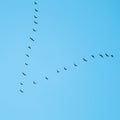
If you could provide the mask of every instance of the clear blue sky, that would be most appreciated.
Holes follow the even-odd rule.
[[[33,25],[34,17],[33,19],[35,5],[33,4],[33,0],[23,0],[17,1],[15,0],[1,1],[0,10],[1,14],[0,25],[1,29],[0,30],[0,74],[0,120],[120,120],[120,68],[120,4],[119,0],[46,0],[38,0],[38,4],[36,7],[40,12],[36,14],[38,17],[38,25]],[[97,55],[100,53],[104,55],[104,53],[113,54],[114,58],[104,56],[104,60]],[[36,41],[32,42],[28,39],[31,35]],[[38,30],[36,34],[31,31],[33,27]],[[84,57],[89,61],[86,63],[81,60]],[[21,72],[26,72],[27,77],[22,76]],[[24,94],[19,93],[19,89],[24,90]],[[28,45],[32,46],[32,51],[27,48]],[[90,57],[91,54],[95,55],[95,60]],[[74,67],[72,63],[76,63],[79,67]],[[67,72],[63,70],[64,66],[68,68]],[[61,70],[59,74],[55,73],[57,69]],[[19,86],[19,82],[24,82],[23,86]],[[30,59],[25,56],[26,53],[30,55]],[[29,63],[28,68],[24,64],[25,62]],[[50,79],[48,81],[43,78],[46,76]],[[32,81],[36,81],[37,85],[33,85]]]

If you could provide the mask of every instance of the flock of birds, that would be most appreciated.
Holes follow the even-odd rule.
[[[35,9],[34,7],[34,12],[35,12],[33,16],[34,18],[33,22],[34,24],[34,28],[33,26],[32,30],[35,34],[37,31],[36,27],[38,24],[38,16],[39,10],[37,8],[38,2],[36,1],[34,1]],[[35,39],[32,37],[31,37],[28,39],[32,41],[30,42],[35,42]],[[32,48],[32,46],[27,46],[27,47],[30,51]],[[31,56],[29,54],[25,54],[25,56],[29,58]],[[24,72],[22,72],[23,77],[24,76],[26,76],[28,75]],[[26,66],[30,66],[29,65],[26,61],[24,65]],[[22,89],[18,90],[22,93],[24,93],[24,91]],[[25,84],[22,82],[20,82],[20,85],[22,86]],[[35,80],[34,82],[33,80],[33,84],[36,84]]]
[[[37,25],[38,25],[38,21],[37,23],[38,18],[37,13],[39,12],[38,9],[35,8],[34,11],[35,11],[34,18],[34,24]],[[109,57],[113,58],[115,56],[113,54],[109,54],[105,53],[106,54],[99,54],[97,55],[102,58]],[[91,55],[91,58],[94,59],[98,56],[93,55]],[[82,58],[82,59],[84,62],[88,62],[88,61],[86,58]],[[28,75],[24,72],[22,72],[22,75],[25,77]],[[35,42],[35,41],[32,37],[28,38],[33,42]],[[29,54],[25,54],[25,56],[29,58],[31,56]],[[74,67],[78,67],[78,64],[74,63],[73,65]],[[34,5],[37,6],[38,4],[38,2],[34,1]],[[19,89],[20,92],[23,93],[24,93],[24,90],[23,89]],[[34,27],[32,30],[33,32],[37,32],[37,31]],[[64,67],[63,70],[66,71],[69,69],[66,67]],[[56,70],[57,74],[58,73],[62,72],[60,70]],[[30,46],[28,46],[28,49],[30,50],[33,48]],[[20,85],[22,86],[25,84],[22,82],[20,82]],[[49,79],[47,76],[43,79],[48,80],[49,80]],[[33,84],[36,85],[37,84],[36,81],[33,81]],[[29,64],[25,62],[25,66],[29,66]]]

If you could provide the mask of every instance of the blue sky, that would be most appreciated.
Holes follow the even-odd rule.
[[[0,31],[1,35],[0,56],[1,60],[0,65],[0,71],[1,73],[0,78],[1,82],[0,87],[0,119],[3,120],[76,120],[119,120],[120,118],[119,111],[120,113],[120,94],[119,96],[120,88],[120,73],[119,75],[120,67],[120,58],[119,45],[120,33],[119,35],[120,27],[120,2],[117,0],[62,0],[39,0],[37,5],[33,5],[34,0],[19,1],[13,0],[11,1],[2,1],[0,9],[1,13],[1,20],[0,18],[1,27]],[[38,25],[34,25],[34,20],[33,15],[39,16],[37,20]],[[115,58],[107,57],[104,55],[106,53],[113,54]],[[30,36],[34,38],[36,42],[31,42],[29,39]],[[27,75],[26,77],[22,76],[21,72],[25,72]],[[39,13],[35,13],[34,9],[35,8],[39,9]],[[86,58],[89,62],[84,62],[81,58]],[[24,90],[24,94],[19,93],[19,89]],[[37,32],[33,33],[32,28],[36,28]],[[101,58],[98,54],[103,54],[105,58]],[[75,62],[79,66],[77,67],[72,66]],[[26,62],[30,65],[27,67],[23,64]],[[25,54],[29,54],[30,58],[26,58]],[[95,59],[91,58],[91,54],[95,55]],[[37,85],[33,85],[32,81],[36,81]],[[33,48],[30,50],[27,48],[29,45]],[[67,67],[67,72],[62,68]],[[46,75],[50,80],[45,80]],[[60,72],[59,74],[56,72],[57,68]],[[20,82],[24,83],[24,85],[20,86]]]

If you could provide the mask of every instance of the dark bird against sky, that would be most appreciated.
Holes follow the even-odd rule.
[[[37,2],[35,1],[34,0],[34,4],[37,5]]]
[[[35,41],[31,36],[30,39],[30,40]]]
[[[20,82],[20,85],[22,85],[24,84]]]
[[[90,56],[93,58],[95,58],[95,56],[93,55]]]
[[[98,55],[102,58],[103,58],[103,55],[101,54]]]
[[[34,80],[33,82],[34,86],[36,83]]]
[[[34,17],[35,18],[37,19],[38,18],[35,14]]]
[[[35,9],[34,8],[35,12],[39,12],[37,11],[39,10]]]
[[[114,55],[111,55],[111,57],[114,57]]]
[[[57,70],[57,74],[58,73],[61,71]]]
[[[32,30],[35,32],[37,31],[33,28]]]
[[[31,46],[28,46],[29,49],[31,49]]]
[[[24,76],[28,76],[23,72],[22,73]]]
[[[110,57],[109,56],[106,52],[105,55],[106,57]]]
[[[83,61],[87,62],[88,61],[84,58],[83,57]]]
[[[48,80],[48,77],[45,77],[46,80]]]
[[[30,55],[26,54],[27,57],[30,57],[28,56]]]
[[[64,66],[64,70],[67,70],[66,66],[65,68]]]
[[[26,66],[28,66],[28,63],[25,63]]]
[[[19,91],[22,93],[24,93],[24,91],[20,89]]]
[[[76,67],[79,65],[75,64],[73,65]]]
[[[34,21],[35,24],[38,24],[38,22]]]

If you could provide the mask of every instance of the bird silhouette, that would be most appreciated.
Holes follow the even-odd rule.
[[[22,93],[24,93],[24,91],[20,89],[19,91]]]
[[[65,68],[64,66],[64,70],[67,70],[66,66]]]
[[[101,54],[98,55],[102,58],[103,58],[103,55]]]
[[[34,0],[34,4],[37,5],[37,2],[35,1]]]
[[[30,39],[30,40],[35,41],[31,36]]]
[[[32,30],[35,32],[37,31],[33,28]]]
[[[29,49],[31,49],[31,46],[28,46]]]
[[[48,80],[48,77],[45,77],[46,80]]]
[[[95,58],[95,56],[93,55],[90,56],[93,58]]]
[[[76,64],[72,64],[76,67],[79,65]]]
[[[22,85],[24,84],[20,82],[20,85]]]
[[[38,22],[34,21],[35,24],[38,24]]]
[[[23,72],[21,73],[25,76],[26,76],[28,75]]]
[[[30,56],[28,54],[24,54],[28,57]]]
[[[112,59],[114,56],[115,55],[111,55]]]
[[[26,66],[28,66],[28,63],[25,63]]]
[[[58,73],[61,71],[57,70],[57,74]]]
[[[110,57],[109,56],[106,52],[105,55],[106,57]]]
[[[34,8],[35,12],[39,12],[37,11],[39,10],[35,9]]]
[[[36,83],[34,80],[33,82],[34,86]]]
[[[83,61],[87,62],[88,61],[84,58],[83,57]]]
[[[38,18],[35,14],[34,17],[36,20]]]

